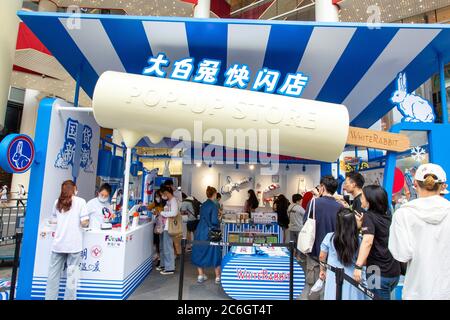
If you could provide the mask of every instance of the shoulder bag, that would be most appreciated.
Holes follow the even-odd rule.
[[[315,207],[315,199],[313,199],[309,208],[307,220],[299,233],[297,241],[297,247],[299,251],[305,254],[311,253],[312,249],[314,245],[316,233]],[[311,210],[312,212],[312,219],[311,216]]]

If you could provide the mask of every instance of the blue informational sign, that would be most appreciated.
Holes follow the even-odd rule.
[[[23,173],[29,170],[34,160],[35,154],[35,149],[33,140],[29,136],[21,134],[12,134],[5,137],[0,144],[0,165],[6,172],[11,173]]]

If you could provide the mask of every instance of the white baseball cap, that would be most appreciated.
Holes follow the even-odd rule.
[[[431,174],[437,177],[437,182],[440,183],[445,183],[446,181],[446,174],[442,167],[436,164],[429,163],[427,164],[420,165],[416,172],[415,176],[415,180],[420,181],[425,181],[426,176]]]

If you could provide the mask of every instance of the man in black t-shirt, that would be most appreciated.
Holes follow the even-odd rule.
[[[365,181],[364,177],[359,173],[357,172],[349,172],[351,173],[347,173],[343,188],[346,192],[353,196],[353,200],[350,204],[354,210],[360,213],[361,213],[362,210],[361,205],[361,200],[362,188],[364,187]]]

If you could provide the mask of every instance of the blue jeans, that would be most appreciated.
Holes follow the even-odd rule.
[[[372,289],[372,292],[379,296],[381,299],[386,300],[391,300],[391,294],[392,292],[396,287],[399,281],[400,277],[392,277],[394,278],[388,277],[382,277],[381,275],[380,280],[380,288],[376,288]]]
[[[175,256],[172,237],[169,235],[168,231],[164,231],[160,236],[160,266],[165,268],[165,270],[170,271],[176,270],[175,269]]]

